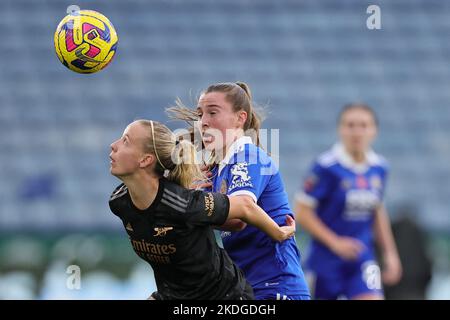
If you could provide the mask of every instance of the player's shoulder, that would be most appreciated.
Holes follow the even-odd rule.
[[[388,171],[389,167],[389,164],[385,157],[380,154],[375,152],[375,151],[372,150],[368,152],[368,155],[367,155],[370,166],[379,168],[380,170],[384,171]]]
[[[242,178],[246,181],[248,181],[257,177],[264,177],[268,178],[274,176],[279,175],[279,168],[278,163],[271,158],[262,148],[253,144],[248,144],[237,156],[233,162],[229,164],[229,168],[228,174],[232,176],[238,176]],[[237,177],[233,179],[236,181]]]
[[[189,220],[196,216],[197,213],[206,211],[211,215],[215,208],[220,208],[221,206],[218,202],[226,201],[225,196],[219,193],[214,193],[202,190],[198,190],[185,188],[173,182],[165,180],[160,202],[157,211],[159,212],[163,212],[166,219],[170,219],[174,221],[184,222]]]
[[[329,168],[338,163],[338,157],[334,148],[331,148],[323,152],[316,158],[315,163],[316,165],[321,167],[325,169]]]
[[[192,194],[195,190],[196,189],[192,189],[186,188],[166,178],[163,178],[163,189],[162,194],[170,195],[187,200],[192,196]]]
[[[244,144],[241,149],[237,152],[236,152],[233,163],[246,162],[249,164],[264,165],[269,165],[272,161],[271,157],[268,154],[263,148],[252,143]]]
[[[117,187],[114,190],[111,194],[110,198],[109,199],[109,205],[111,210],[114,214],[118,215],[126,205],[126,203],[128,200],[127,196],[128,192],[128,189],[126,185],[122,183]]]
[[[161,195],[160,205],[170,210],[175,213],[186,213],[191,202],[196,193],[201,191],[185,188],[179,185],[174,182],[164,179],[163,188]]]
[[[126,185],[123,183],[121,184],[115,188],[113,192],[112,192],[109,200],[110,202],[115,200],[116,199],[123,197],[128,193],[128,189]]]

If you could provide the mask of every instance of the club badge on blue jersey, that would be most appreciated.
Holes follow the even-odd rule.
[[[228,189],[229,192],[237,188],[243,188],[248,187],[252,188],[253,186],[251,179],[251,177],[249,174],[248,167],[248,163],[246,162],[240,162],[235,164],[231,167],[230,172],[232,176],[232,180]]]

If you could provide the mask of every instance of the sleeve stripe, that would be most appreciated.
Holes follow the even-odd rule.
[[[317,199],[309,195],[304,192],[298,192],[295,197],[296,201],[307,205],[313,208],[316,208],[317,204]]]
[[[165,192],[166,194],[171,196],[177,199],[181,202],[187,204],[189,201],[188,200],[181,197],[175,193],[165,188],[164,190],[164,194]]]
[[[247,190],[239,190],[235,192],[234,192],[228,195],[230,196],[234,196],[243,195],[250,196],[253,200],[256,204],[257,203],[257,199],[256,195],[252,192]]]
[[[173,209],[182,213],[186,213],[186,209],[180,207],[172,203],[167,201],[167,200],[163,198],[160,202],[172,208]]]
[[[185,208],[187,207],[187,203],[186,203],[179,201],[171,196],[165,193],[164,192],[162,198],[180,207]]]
[[[128,190],[126,186],[125,185],[123,186],[114,193],[111,195],[110,200],[111,201],[115,200],[115,199],[120,197],[127,193]]]

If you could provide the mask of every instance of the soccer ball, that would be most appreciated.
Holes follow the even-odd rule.
[[[118,41],[118,36],[111,22],[103,15],[95,11],[89,10],[80,10],[68,15],[62,19],[58,26],[54,35],[54,44],[56,53],[61,63],[71,70],[80,73],[95,73],[105,68],[112,60],[116,52]]]

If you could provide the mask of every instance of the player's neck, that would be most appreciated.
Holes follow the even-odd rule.
[[[349,152],[349,154],[355,163],[365,163],[367,159],[366,160],[366,156],[365,152],[355,151],[351,152]]]
[[[153,202],[156,197],[158,191],[159,183],[159,178],[155,176],[144,175],[144,176],[126,181],[124,182],[128,189],[130,194],[131,199],[135,207],[141,210],[147,209]]]
[[[233,144],[244,135],[237,135],[233,138],[232,143],[231,143],[225,146],[222,151],[222,155],[218,158],[221,158],[218,160],[223,160],[226,156]]]

